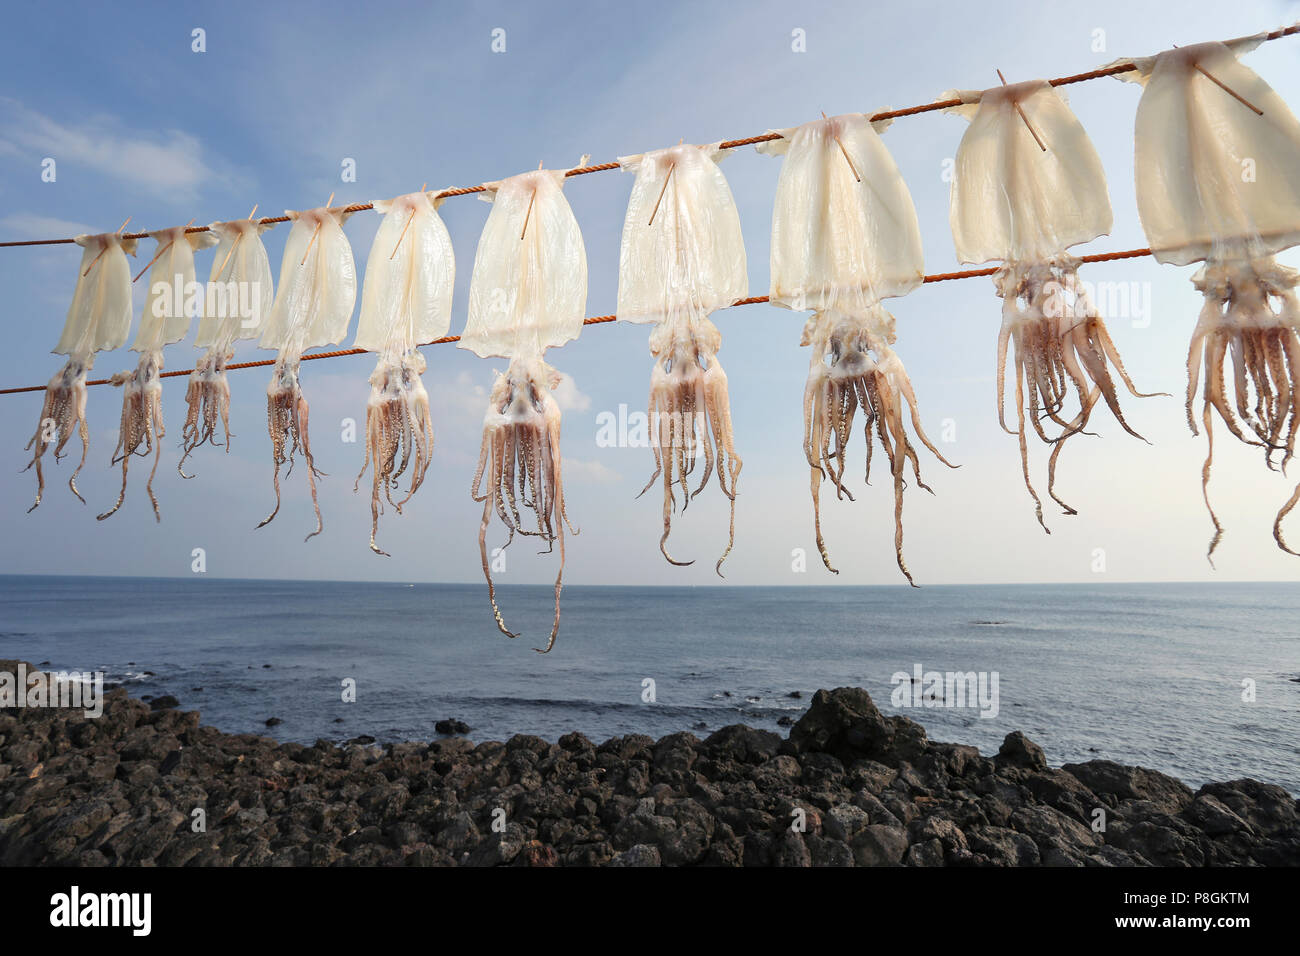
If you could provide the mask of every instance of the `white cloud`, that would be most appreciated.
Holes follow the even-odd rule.
[[[0,233],[13,240],[59,238],[70,238],[78,235],[97,232],[95,227],[82,223],[31,213],[13,213],[0,219]]]
[[[474,382],[473,377],[469,372],[462,371],[452,380],[440,380],[426,372],[424,379],[426,387],[431,396],[431,405],[438,408],[451,410],[476,424],[480,421],[487,408],[488,390],[484,385]]]
[[[590,396],[578,390],[575,381],[570,375],[562,374],[560,384],[551,392],[562,411],[569,411],[584,412],[590,409],[592,404]]]
[[[53,157],[61,167],[85,167],[172,199],[197,192],[200,186],[216,182],[233,187],[232,177],[216,172],[211,166],[201,143],[195,136],[177,129],[158,131],[129,130],[115,117],[102,114],[74,123],[64,123],[31,109],[12,99],[0,99],[0,114],[4,127],[4,140],[0,141],[0,152],[30,154],[36,158]]]

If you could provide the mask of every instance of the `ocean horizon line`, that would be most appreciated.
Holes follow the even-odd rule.
[[[0,579],[10,578],[169,581],[206,580],[228,582],[303,584],[387,585],[437,588],[482,586],[482,580],[452,581],[416,581],[405,579],[288,578],[244,577],[209,574],[171,575],[88,574],[0,572]],[[922,585],[915,590],[946,588],[1073,587],[1176,586],[1263,585],[1300,585],[1300,581],[1228,579],[1223,581],[1146,579],[1117,581],[1079,579],[1068,581],[949,582],[933,582]],[[865,583],[857,584],[835,583],[769,584],[663,584],[573,583],[565,582],[564,589],[682,590],[793,590],[820,589],[840,591],[868,588],[910,591],[914,589],[905,583]],[[553,581],[498,583],[497,588],[553,588]]]

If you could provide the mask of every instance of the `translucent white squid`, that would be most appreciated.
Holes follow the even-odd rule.
[[[191,321],[201,309],[202,297],[197,291],[194,251],[215,244],[218,239],[210,232],[186,233],[186,227],[175,227],[148,234],[159,244],[149,272],[149,284],[140,325],[131,349],[141,354],[136,369],[113,374],[111,384],[123,387],[123,402],[118,441],[111,464],[121,464],[122,482],[118,499],[112,508],[96,517],[102,521],[116,513],[124,502],[130,458],[134,455],[144,457],[153,451],[154,461],[146,487],[157,522],[161,520],[157,499],[151,488],[161,454],[161,439],[166,435],[161,404],[162,391],[163,347],[184,339]]]
[[[772,225],[770,303],[794,310],[814,310],[803,330],[801,345],[813,347],[804,400],[805,454],[809,465],[817,546],[827,569],[835,573],[820,525],[820,484],[829,476],[839,497],[854,498],[845,485],[845,455],[856,411],[860,407],[865,418],[866,466],[868,480],[875,431],[889,462],[894,485],[896,561],[904,576],[915,586],[902,554],[904,469],[909,461],[919,487],[930,490],[920,478],[919,458],[904,427],[905,408],[918,438],[940,461],[952,467],[929,440],[922,428],[912,385],[900,358],[891,347],[895,340],[895,319],[881,304],[882,299],[905,295],[922,283],[924,273],[921,239],[912,199],[894,161],[878,135],[889,122],[872,123],[864,114],[846,114],[779,131],[782,138],[760,145],[761,152],[785,156],[777,189]]]
[[[974,92],[947,92],[943,99],[960,98],[964,104],[949,109],[971,120],[957,153],[951,195],[950,220],[958,257],[962,263],[1002,262],[993,280],[1004,305],[998,344],[997,382],[999,421],[1004,430],[1019,437],[1024,482],[1034,502],[1037,519],[1046,532],[1041,502],[1030,478],[1026,421],[1043,442],[1055,446],[1049,459],[1048,492],[1068,516],[1076,513],[1054,491],[1055,469],[1066,439],[1083,431],[1098,399],[1102,399],[1126,432],[1141,438],[1127,423],[1120,407],[1114,373],[1134,396],[1151,397],[1135,389],[1102,318],[1076,273],[1080,263],[1067,249],[1110,232],[1112,216],[1104,172],[1096,150],[1062,95],[1041,79]],[[1005,424],[1006,351],[1013,346],[1017,423],[1014,432]],[[1078,407],[1067,410],[1072,393]]]
[[[484,357],[507,357],[510,366],[495,379],[484,421],[480,458],[472,486],[472,497],[484,505],[478,540],[493,613],[499,631],[511,638],[519,635],[507,628],[497,605],[485,536],[494,510],[508,531],[507,547],[516,532],[543,538],[549,551],[558,543],[561,563],[555,582],[555,616],[544,654],[554,646],[560,619],[560,598],[565,557],[564,526],[568,522],[563,494],[560,437],[561,411],[552,393],[562,377],[544,361],[545,350],[575,339],[582,329],[587,289],[587,261],[579,227],[562,193],[566,171],[541,169],[484,185],[481,197],[494,204],[478,244],[469,296],[469,319],[458,346]],[[534,512],[536,530],[523,527],[519,505]]]
[[[1263,448],[1269,468],[1284,467],[1293,456],[1300,419],[1300,307],[1296,293],[1298,273],[1274,261],[1274,254],[1300,243],[1300,124],[1279,95],[1236,57],[1255,48],[1264,38],[1260,35],[1222,43],[1203,43],[1132,61],[1137,70],[1118,77],[1144,84],[1136,118],[1136,188],[1140,215],[1153,255],[1162,262],[1180,265],[1204,262],[1191,281],[1206,298],[1189,347],[1186,407],[1189,426],[1196,434],[1195,396],[1204,364],[1205,377],[1200,418],[1207,437],[1207,455],[1202,472],[1203,494],[1214,528],[1206,556],[1211,557],[1224,531],[1209,501],[1208,486],[1213,458],[1212,409],[1238,440]],[[1299,487],[1275,518],[1273,533],[1279,548],[1297,554],[1283,539],[1281,522],[1300,500]],[[1230,394],[1228,357],[1232,360]]]
[[[353,490],[368,467],[373,467],[371,550],[386,555],[375,543],[378,518],[383,509],[381,493],[398,513],[422,484],[431,456],[433,435],[428,396],[420,378],[427,365],[417,346],[445,336],[449,330],[455,267],[451,238],[436,210],[441,201],[424,191],[373,203],[376,211],[385,215],[370,250],[363,287],[356,346],[380,355],[370,379],[371,391],[367,407],[366,458]],[[391,493],[409,467],[409,489],[397,502]]]
[[[350,215],[346,208],[319,207],[308,211],[285,211],[293,223],[286,245],[275,298],[260,341],[260,348],[278,350],[276,362],[268,389],[268,428],[272,443],[276,504],[273,512],[256,527],[261,528],[275,518],[280,508],[280,467],[287,463],[291,471],[296,451],[303,451],[317,524],[305,541],[320,533],[323,525],[317,497],[316,478],[324,475],[315,466],[309,438],[309,407],[299,384],[299,365],[305,349],[339,343],[346,337],[356,298],[356,276],[353,255],[342,225]]]
[[[182,477],[191,478],[183,469],[184,463],[197,447],[207,443],[219,446],[216,435],[219,418],[228,452],[231,438],[228,419],[230,394],[225,367],[232,357],[236,340],[257,338],[271,309],[274,291],[269,259],[260,235],[274,225],[253,219],[210,223],[209,230],[219,241],[215,250],[204,307],[194,346],[205,349],[189,379],[186,396],[188,411],[182,434],[183,453],[177,467]]]
[[[623,168],[636,174],[622,232],[617,313],[621,321],[656,324],[650,335],[650,350],[655,359],[651,377],[648,417],[656,467],[642,495],[662,476],[664,502],[660,551],[671,564],[682,566],[694,563],[674,559],[665,548],[676,503],[674,486],[680,486],[683,511],[704,488],[716,467],[719,485],[730,506],[729,542],[714,566],[717,574],[734,545],[736,485],[743,463],[735,449],[726,374],[717,356],[722,336],[708,316],[747,295],[747,266],[738,213],[729,187],[716,162],[726,153],[715,146],[684,145],[619,159]],[[702,452],[703,476],[693,492],[687,484]]]
[[[74,241],[83,248],[75,290],[60,339],[52,353],[69,356],[66,365],[52,377],[46,388],[38,426],[26,449],[35,451],[24,471],[35,466],[39,489],[29,513],[41,504],[44,487],[42,457],[52,444],[56,462],[76,429],[82,442],[82,456],[68,483],[72,493],[85,503],[76,486],[76,476],[85,464],[89,434],[85,418],[87,373],[93,366],[96,352],[118,348],[126,342],[131,322],[131,273],[126,254],[135,255],[137,240],[124,238],[118,233],[77,236]]]

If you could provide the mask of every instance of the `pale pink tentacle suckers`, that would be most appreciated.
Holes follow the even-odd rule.
[[[471,491],[474,500],[484,502],[478,541],[494,619],[500,632],[511,638],[519,636],[507,627],[497,603],[486,534],[494,511],[510,534],[502,551],[512,542],[516,533],[542,538],[548,553],[558,544],[560,564],[555,581],[555,611],[551,631],[544,652],[549,652],[554,645],[560,622],[560,598],[565,560],[565,524],[575,535],[565,507],[560,446],[561,412],[551,392],[559,383],[560,375],[538,358],[515,359],[493,385],[484,422],[480,456]],[[536,525],[528,529],[522,519],[520,508],[531,511]]]

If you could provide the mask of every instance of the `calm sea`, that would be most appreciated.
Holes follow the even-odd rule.
[[[532,652],[549,630],[550,588],[502,587],[506,619],[525,634],[514,642],[495,632],[483,586],[167,579],[0,576],[0,657],[21,658],[67,670],[102,670],[137,696],[171,694],[218,728],[304,742],[369,734],[381,740],[430,739],[440,718],[463,719],[477,741],[530,732],[552,740],[575,729],[598,741],[621,733],[709,732],[736,721],[778,730],[781,717],[797,717],[817,687],[865,686],[885,712],[904,712],[925,725],[931,738],[971,744],[993,753],[1006,733],[1020,729],[1044,746],[1053,765],[1100,757],[1164,770],[1193,785],[1248,775],[1300,791],[1300,584],[788,588],[566,588],[560,640],[548,657]],[[944,694],[902,710],[891,701],[894,674],[919,667],[925,672],[977,672],[997,698],[961,706]],[[356,702],[342,700],[347,680],[355,680]]]

